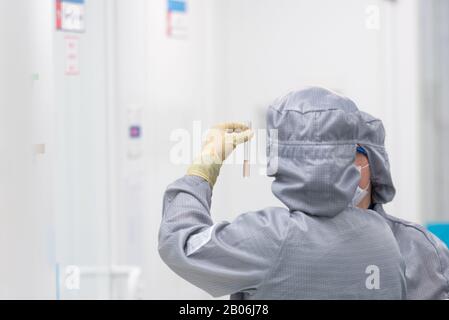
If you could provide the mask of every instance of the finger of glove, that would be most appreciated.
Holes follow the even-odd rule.
[[[224,122],[226,123],[221,123],[214,126],[213,128],[222,130],[226,130],[230,129],[234,131],[237,130],[244,131],[250,128],[244,123],[238,122]]]
[[[246,142],[250,140],[254,135],[254,131],[250,129],[247,129],[247,130],[239,132],[235,132],[231,134],[228,135],[231,136],[234,142],[234,144],[238,144]]]
[[[226,142],[232,143],[233,145],[237,145],[248,141],[254,136],[254,132],[250,129],[247,129],[247,130],[240,132],[236,132],[229,134],[226,135]]]

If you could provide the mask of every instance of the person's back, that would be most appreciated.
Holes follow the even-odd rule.
[[[273,229],[284,230],[285,239],[278,254],[272,257],[273,264],[264,281],[253,292],[234,294],[231,299],[405,299],[406,293],[403,262],[391,230],[381,217],[374,211],[366,211],[356,208],[349,208],[331,218],[314,217],[300,212],[290,212],[283,208],[266,208],[263,212],[253,213],[261,218],[267,215],[274,215],[271,220]],[[258,239],[262,243],[266,242],[262,239]]]
[[[354,199],[361,176],[354,164],[357,143],[370,144],[376,151],[381,152],[384,143],[369,139],[375,136],[352,101],[321,88],[310,88],[305,90],[294,92],[275,102],[269,109],[267,116],[268,139],[267,144],[267,175],[274,177],[272,192],[287,208],[269,208],[241,215],[231,223],[225,222],[214,224],[210,216],[212,188],[219,170],[202,164],[168,187],[164,199],[163,219],[160,230],[159,251],[162,258],[176,273],[214,296],[229,294],[235,299],[406,299],[405,266],[398,245],[388,224],[377,212],[355,207]],[[385,203],[391,200],[395,189],[374,179],[373,183],[379,192],[378,203]]]

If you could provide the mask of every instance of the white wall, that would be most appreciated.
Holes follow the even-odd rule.
[[[166,1],[147,1],[147,37],[148,41],[147,52],[147,102],[145,112],[145,152],[147,167],[147,208],[145,218],[146,267],[145,271],[145,297],[154,299],[175,298],[210,298],[207,294],[182,280],[166,267],[160,259],[157,250],[157,236],[162,213],[161,207],[163,194],[168,184],[184,174],[187,166],[170,164],[169,153],[171,145],[170,134],[174,130],[179,128],[192,131],[192,120],[201,120],[208,124],[213,122],[218,97],[221,93],[219,85],[221,80],[220,75],[216,70],[220,64],[217,53],[221,39],[217,37],[215,30],[215,1],[205,0],[189,1],[189,27],[188,38],[184,40],[166,38]]]
[[[382,50],[384,54],[381,61],[382,73],[382,107],[379,115],[384,122],[387,134],[386,144],[390,159],[393,178],[397,192],[396,196],[392,203],[387,206],[387,210],[390,214],[420,223],[426,222],[428,213],[420,211],[421,207],[422,191],[420,177],[420,159],[422,151],[420,136],[420,120],[419,116],[422,106],[420,102],[419,72],[420,68],[419,59],[419,28],[421,28],[418,12],[419,6],[419,0],[405,1],[385,2],[382,12],[386,27],[383,32],[383,39]]]
[[[54,98],[55,102],[54,115],[55,125],[53,129],[55,144],[51,152],[54,163],[54,188],[52,194],[54,209],[54,222],[56,253],[56,263],[60,266],[61,278],[60,299],[76,298],[110,298],[109,279],[104,276],[97,276],[81,279],[80,290],[67,290],[65,283],[65,267],[72,265],[80,267],[104,267],[110,264],[110,241],[108,180],[108,138],[107,134],[109,101],[108,96],[108,60],[107,39],[108,32],[106,23],[107,15],[106,6],[107,0],[86,1],[86,28],[84,33],[75,33],[55,31],[52,23],[50,29],[53,34]],[[79,75],[71,76],[66,74],[66,37],[76,37],[79,43]],[[53,7],[50,12],[53,16]]]
[[[30,1],[24,0],[12,1],[0,0],[0,147],[1,151],[0,167],[0,298],[6,299],[23,298],[53,298],[55,291],[54,269],[55,251],[53,239],[51,194],[52,160],[48,153],[53,145],[52,127],[53,97],[52,37],[50,1]],[[34,154],[34,145],[46,143],[46,153],[38,155]]]
[[[78,37],[80,45],[79,54],[80,76],[65,76],[66,58],[66,46],[64,37],[70,34],[55,31],[55,2],[51,0],[24,0],[14,1],[0,0],[0,64],[0,143],[2,154],[0,161],[0,246],[1,257],[0,270],[0,298],[33,298],[46,299],[79,297],[102,298],[109,297],[108,279],[95,280],[82,286],[80,291],[57,291],[57,265],[61,266],[59,283],[64,281],[64,268],[69,265],[86,266],[109,265],[109,233],[107,205],[106,116],[106,60],[104,0],[87,1],[86,5],[87,13],[87,33],[72,35]],[[44,154],[35,154],[35,148],[37,144],[45,146]]]
[[[421,202],[421,210],[426,214],[425,218],[429,222],[439,222],[449,220],[449,199],[447,195],[449,191],[449,169],[447,162],[449,151],[445,146],[449,137],[449,14],[449,2],[442,0],[434,0],[430,1],[421,1],[419,7],[419,13],[421,21],[419,50],[420,62],[420,82],[422,93],[421,98],[422,108],[419,115],[420,125],[420,138],[423,148],[420,154],[421,164],[421,171],[422,197],[426,200]]]

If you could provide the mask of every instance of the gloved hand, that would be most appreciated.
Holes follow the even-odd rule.
[[[254,134],[252,130],[248,128],[248,126],[242,123],[223,123],[217,125],[210,129],[207,135],[206,140],[202,148],[201,154],[197,157],[187,171],[187,175],[193,175],[202,177],[210,183],[211,187],[213,187],[219,174],[223,161],[230,155],[237,145],[245,142],[251,139]]]

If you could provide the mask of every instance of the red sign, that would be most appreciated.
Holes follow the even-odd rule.
[[[56,28],[57,30],[61,30],[62,28],[62,5],[61,0],[56,0]]]

